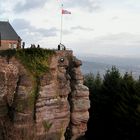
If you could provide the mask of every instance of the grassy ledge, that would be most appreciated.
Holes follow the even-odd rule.
[[[55,55],[55,51],[53,50],[46,49],[40,48],[25,48],[27,49],[11,50],[12,49],[6,50],[1,50],[0,53],[1,56],[7,57],[7,59],[9,59],[14,56],[24,65],[26,69],[30,71],[33,75],[38,77],[41,76],[41,75],[49,70],[49,59],[54,53]]]

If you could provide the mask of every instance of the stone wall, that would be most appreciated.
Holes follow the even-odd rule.
[[[21,40],[19,43],[18,40],[0,40],[1,41],[0,44],[0,50],[3,50],[16,48],[20,48],[21,44]]]

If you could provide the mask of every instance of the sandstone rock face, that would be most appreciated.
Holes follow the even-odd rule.
[[[82,62],[72,55],[72,51],[64,51],[56,51],[56,54],[51,58],[50,63],[50,70],[46,73],[37,79],[32,76],[29,71],[25,69],[23,65],[17,60],[14,57],[7,61],[6,57],[0,57],[0,120],[0,140],[75,140],[84,134],[87,128],[87,122],[89,118],[88,110],[90,106],[89,97],[89,92],[87,87],[83,85],[83,77],[80,68]]]

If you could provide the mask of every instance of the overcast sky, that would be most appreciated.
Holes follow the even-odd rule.
[[[6,20],[8,19],[22,39],[26,43],[26,47],[30,46],[30,44],[40,44],[40,46],[47,48],[56,48],[60,41],[60,32],[61,10],[61,2],[65,10],[71,11],[72,15],[63,15],[63,44],[65,44],[67,48],[74,50],[74,53],[79,54],[88,54],[95,55],[93,54],[105,55],[122,56],[120,57],[129,56],[140,56],[140,0],[21,0],[0,0],[0,20]]]

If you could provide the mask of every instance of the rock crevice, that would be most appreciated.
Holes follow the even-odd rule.
[[[89,97],[89,91],[87,87],[83,85],[83,76],[80,69],[82,62],[75,57],[72,52],[67,50],[63,51],[56,51],[54,55],[50,58],[49,71],[40,76],[41,77],[34,78],[22,64],[21,62],[14,57],[10,58],[8,64],[6,57],[0,57],[0,115],[0,140],[75,140],[84,134],[87,128],[87,123],[89,116],[88,110],[90,106]],[[9,112],[12,112],[13,118],[10,118]],[[9,109],[12,108],[12,110]]]

